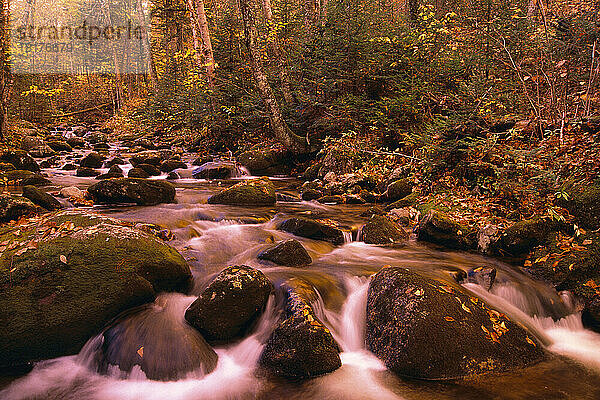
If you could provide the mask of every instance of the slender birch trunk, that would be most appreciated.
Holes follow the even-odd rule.
[[[253,12],[248,0],[239,0],[239,7],[242,17],[246,47],[248,51],[248,57],[256,84],[262,98],[266,106],[273,132],[278,141],[288,150],[296,154],[305,153],[308,148],[307,142],[301,137],[294,134],[290,129],[284,120],[279,108],[278,103],[269,84],[262,64],[260,51],[256,42],[257,32],[254,23],[254,19]]]
[[[190,11],[195,18],[192,24],[194,39],[194,43],[196,50],[200,49],[199,53],[202,57],[202,63],[199,59],[199,65],[205,69],[208,83],[210,88],[214,90],[215,70],[215,64],[213,50],[210,35],[209,27],[203,0],[188,0]]]
[[[281,83],[283,96],[286,103],[289,104],[294,104],[294,98],[291,91],[291,86],[289,76],[287,69],[286,56],[281,48],[278,36],[275,27],[270,0],[262,0],[262,4],[264,15],[268,25],[269,31],[268,39],[272,54],[276,62]]]

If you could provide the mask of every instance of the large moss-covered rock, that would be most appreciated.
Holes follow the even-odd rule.
[[[24,136],[21,142],[20,148],[23,150],[27,151],[34,148],[38,146],[41,146],[45,144],[44,140],[42,137],[33,135],[26,135],[28,136]]]
[[[361,238],[365,243],[372,244],[392,244],[404,242],[408,239],[408,234],[387,217],[379,215],[372,215],[368,222],[361,228]]]
[[[247,168],[252,175],[261,176],[265,175],[266,176],[280,175],[289,173],[289,169],[283,162],[286,156],[286,152],[270,149],[254,149],[242,153],[237,157],[240,164]]]
[[[141,164],[149,164],[157,167],[164,159],[163,155],[158,151],[147,151],[135,155],[130,158],[130,163],[135,167]]]
[[[94,168],[101,168],[105,159],[105,157],[95,152],[92,152],[88,154],[82,159],[81,158],[80,165],[81,167]]]
[[[259,253],[257,257],[258,259],[270,261],[280,265],[291,267],[299,267],[308,265],[312,263],[312,259],[301,243],[294,239],[290,239],[281,242],[274,246]]]
[[[217,365],[218,356],[201,335],[181,318],[186,299],[183,295],[160,295],[153,304],[145,305],[133,310],[105,330],[102,336],[102,343],[96,344],[95,353],[99,372],[106,373],[116,366],[125,373],[130,373],[137,365],[143,371],[147,378],[154,380],[172,381],[185,378],[192,371],[196,378],[213,371]]]
[[[57,141],[52,141],[48,142],[48,146],[53,150],[57,152],[64,151],[69,152],[73,150],[72,146],[67,143],[67,142],[63,141],[55,140]]]
[[[577,223],[582,227],[589,229],[600,229],[600,203],[598,200],[600,197],[600,184],[596,183],[591,185],[581,186],[578,185],[567,189],[568,198],[561,197],[558,201],[559,205],[566,208],[576,219]]]
[[[53,211],[62,208],[61,203],[51,195],[41,190],[34,186],[28,185],[23,187],[23,196],[25,197],[35,204],[49,211]]]
[[[273,290],[273,285],[263,273],[253,268],[245,266],[231,266],[222,271],[190,306],[185,313],[185,319],[194,327],[210,342],[227,342],[244,334],[258,318],[264,309],[269,297]]]
[[[126,309],[152,301],[157,292],[188,289],[191,279],[191,272],[183,257],[173,248],[153,236],[128,226],[120,221],[93,214],[73,211],[63,211],[36,218],[25,224],[0,230],[0,241],[10,243],[0,258],[0,324],[3,328],[0,332],[1,365],[5,366],[76,353],[87,340],[112,318]]]
[[[275,204],[276,200],[275,188],[271,181],[266,177],[243,181],[221,191],[208,199],[208,204],[248,205],[271,205]]]
[[[154,205],[162,203],[170,203],[174,201],[175,197],[175,188],[171,183],[158,180],[151,180],[136,178],[119,178],[103,180],[94,184],[87,189],[95,202],[112,204],[117,203],[134,203],[140,205]]]
[[[42,210],[28,199],[24,197],[6,194],[0,194],[0,222],[7,222],[13,220],[17,220],[21,217],[36,214]]]
[[[417,236],[418,240],[425,241],[441,245],[449,248],[466,250],[473,248],[476,233],[468,228],[452,220],[448,215],[436,210],[431,210],[427,215],[420,220],[417,229]]]
[[[26,151],[20,150],[4,150],[0,155],[0,161],[12,164],[17,170],[25,170],[35,172],[39,172],[40,168],[37,163]]]
[[[344,243],[344,234],[342,230],[329,223],[313,220],[306,218],[291,218],[284,221],[278,225],[277,229],[291,233],[297,236],[304,237],[316,240],[321,240],[330,242],[334,244],[339,245]]]
[[[222,161],[214,162],[210,161],[202,164],[192,172],[195,179],[227,179],[236,176],[239,172],[237,167],[235,163]]]
[[[386,192],[386,197],[388,201],[393,202],[401,199],[411,194],[414,186],[412,182],[408,179],[400,179],[395,181],[388,185]]]
[[[11,171],[6,171],[0,174],[0,179],[5,181],[11,185],[27,185],[40,186],[49,185],[51,182],[46,178],[36,173],[30,171],[24,170],[9,170]]]
[[[546,242],[550,235],[560,229],[560,224],[548,218],[532,218],[534,219],[525,220],[518,222],[507,228],[500,237],[500,251],[508,255],[517,256],[527,253],[535,247]]]
[[[451,379],[491,372],[498,372],[526,366],[544,359],[544,352],[541,346],[526,330],[480,300],[470,296],[458,289],[398,267],[387,267],[374,275],[369,286],[367,304],[366,344],[368,349],[382,359],[388,368],[399,375],[413,378],[437,380],[442,379]]]
[[[280,289],[286,294],[286,303],[283,317],[267,341],[259,360],[259,365],[274,375],[290,378],[300,379],[313,377],[334,371],[341,366],[340,353],[339,347],[330,332],[317,317],[309,303],[309,296],[305,296],[292,285],[284,284]]]

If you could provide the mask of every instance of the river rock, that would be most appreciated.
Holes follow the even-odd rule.
[[[153,176],[157,176],[161,175],[161,173],[159,169],[155,166],[151,164],[149,164],[141,163],[136,166],[136,168],[144,170],[148,175]]]
[[[23,187],[23,196],[31,201],[35,204],[49,211],[53,211],[62,208],[61,203],[51,195],[41,190],[34,186],[28,185]]]
[[[0,222],[2,223],[18,219],[24,216],[34,215],[42,210],[28,199],[24,197],[6,194],[0,194]]]
[[[252,175],[261,176],[266,176],[281,175],[289,173],[289,169],[283,162],[287,154],[283,151],[268,149],[254,149],[241,153],[237,158],[240,164],[242,164]]]
[[[4,150],[0,155],[0,161],[12,164],[16,170],[25,170],[33,172],[39,172],[40,169],[36,161],[26,152],[22,150]]]
[[[197,167],[193,172],[193,177],[196,179],[226,179],[230,178],[234,176],[238,173],[238,168],[234,163],[228,162],[207,162]]]
[[[276,264],[291,267],[300,267],[308,265],[312,263],[312,259],[301,243],[294,239],[291,239],[280,242],[275,246],[261,252],[257,256],[258,259],[270,261]]]
[[[478,267],[470,269],[467,273],[467,281],[470,283],[475,283],[481,286],[486,290],[489,291],[493,285],[495,281],[497,272],[495,268],[491,267]]]
[[[57,152],[64,151],[69,152],[73,150],[72,146],[70,146],[67,142],[63,141],[50,141],[49,143],[48,141],[48,146],[53,150]]]
[[[478,299],[471,297],[460,290],[399,267],[387,267],[373,276],[368,289],[366,340],[367,348],[380,358],[390,370],[404,377],[433,380],[452,379],[492,372],[499,372],[527,366],[543,359],[545,355],[541,345],[519,325]]]
[[[51,157],[55,155],[56,155],[56,151],[55,151],[50,147],[45,144],[41,146],[38,146],[29,150],[29,153],[32,157],[37,158],[42,158]]]
[[[140,163],[141,164],[149,164],[157,167],[164,159],[163,155],[157,151],[146,151],[135,155],[130,158],[130,162],[134,167],[138,167]]]
[[[75,136],[74,137],[68,138],[65,142],[73,148],[79,149],[83,149],[86,145],[86,141],[83,138]]]
[[[212,196],[208,200],[208,204],[248,205],[271,205],[275,204],[276,200],[275,188],[271,181],[266,177],[248,180],[240,182]]]
[[[128,177],[131,178],[148,178],[151,176],[147,172],[140,168],[133,168],[128,171]]]
[[[427,215],[420,220],[417,229],[417,236],[418,240],[425,241],[441,245],[449,248],[465,250],[472,248],[474,245],[475,233],[468,228],[452,220],[448,215],[436,210],[431,210]]]
[[[127,163],[120,157],[115,157],[110,160],[106,161],[105,164],[107,167],[111,167],[117,165],[124,165]]]
[[[117,220],[79,211],[61,211],[21,225],[0,230],[0,240],[10,240],[18,243],[17,247],[4,252],[0,259],[0,323],[4,328],[0,330],[1,366],[8,366],[77,353],[86,341],[119,313],[129,308],[153,301],[157,292],[188,289],[191,281],[191,271],[182,256],[173,248],[153,236],[132,228]],[[12,259],[12,272],[7,271]]]
[[[71,163],[67,163],[62,166],[62,168],[63,170],[68,171],[77,170],[78,168],[75,164]]]
[[[27,151],[34,148],[39,146],[43,146],[45,144],[44,139],[38,136],[24,136],[21,142],[20,149]]]
[[[361,228],[361,240],[368,244],[378,244],[382,245],[387,244],[392,244],[405,242],[408,238],[408,234],[387,217],[379,215],[372,215],[368,222]]]
[[[104,157],[99,154],[95,152],[91,152],[82,159],[81,158],[80,165],[81,167],[94,168],[101,168],[103,164],[105,157]]]
[[[330,242],[336,245],[340,245],[344,243],[344,234],[342,230],[327,223],[305,218],[291,218],[284,221],[278,225],[277,229],[291,233],[297,236],[304,237],[316,240],[321,240]]]
[[[596,183],[583,186],[579,185],[566,188],[565,192],[568,196],[563,196],[557,200],[558,205],[567,209],[575,218],[578,225],[584,228],[594,230],[600,228],[600,203],[598,200],[600,197],[600,185]]]
[[[0,162],[0,171],[3,172],[7,171],[11,171],[15,170],[15,168],[12,164],[8,163]]]
[[[508,255],[517,256],[525,254],[537,246],[546,243],[551,234],[560,229],[560,224],[555,221],[548,218],[532,218],[534,219],[524,220],[516,223],[506,229],[500,238],[501,252]]]
[[[168,173],[176,169],[187,169],[187,164],[184,162],[180,160],[176,160],[170,159],[171,160],[167,160],[160,164],[159,169],[160,171]]]
[[[106,373],[115,366],[125,373],[130,373],[134,367],[139,366],[149,380],[173,381],[185,378],[187,374],[194,372],[194,377],[198,378],[213,371],[217,364],[218,356],[199,333],[180,318],[180,307],[181,299],[172,295],[162,295],[152,304],[142,306],[127,313],[125,317],[112,324],[102,334],[103,342],[97,345],[95,353],[99,372]]]
[[[341,364],[339,347],[330,332],[317,317],[306,299],[292,287],[283,284],[281,288],[286,294],[285,314],[267,341],[259,360],[259,365],[274,375],[288,378],[301,379],[309,378],[331,372],[339,368]]]
[[[190,306],[185,313],[185,319],[194,327],[210,342],[227,342],[244,335],[261,314],[267,303],[269,296],[273,291],[273,285],[263,273],[258,270],[245,266],[231,266],[222,271]]]
[[[99,175],[100,175],[100,171],[87,167],[79,167],[76,172],[76,176],[81,177],[95,177]]]
[[[49,180],[42,176],[36,173],[30,171],[24,170],[10,170],[0,174],[0,179],[5,180],[11,184],[16,185],[25,185],[42,186],[52,184]]]
[[[135,203],[139,205],[154,205],[162,203],[170,203],[174,201],[175,197],[175,187],[169,182],[158,180],[151,180],[135,178],[119,178],[104,180],[96,183],[88,188],[88,192],[97,203],[106,203],[110,204],[119,203]]]
[[[386,196],[388,201],[393,202],[404,198],[412,193],[413,187],[413,183],[408,179],[400,179],[395,181],[388,185],[386,192]]]
[[[316,189],[308,188],[302,192],[302,200],[309,201],[316,200],[323,197],[323,192]]]

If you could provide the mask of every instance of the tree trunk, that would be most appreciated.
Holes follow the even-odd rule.
[[[215,71],[215,64],[213,51],[210,36],[209,27],[207,19],[203,0],[189,0],[189,6],[191,13],[195,17],[192,22],[192,26],[194,38],[194,43],[197,51],[198,44],[200,44],[200,52],[203,62],[199,64],[205,68],[207,80],[210,88],[214,89]],[[199,35],[200,40],[197,39]]]
[[[266,106],[273,132],[278,141],[288,150],[296,154],[305,153],[308,149],[308,144],[303,138],[294,134],[288,127],[281,114],[278,103],[269,84],[262,64],[260,51],[256,42],[257,32],[254,23],[253,12],[248,0],[239,0],[239,7],[242,17],[244,32],[246,46],[248,50],[248,56],[255,81],[261,96]]]
[[[9,81],[9,69],[7,63],[7,56],[9,43],[8,22],[8,13],[9,7],[8,0],[0,0],[0,140],[4,140],[6,138],[7,130],[7,100]]]
[[[291,87],[287,68],[285,55],[281,48],[279,40],[273,20],[273,17],[270,0],[262,0],[262,4],[264,15],[268,25],[269,31],[268,39],[272,54],[276,62],[281,82],[283,95],[284,99],[287,104],[294,104],[294,98],[291,91]]]
[[[158,86],[158,82],[157,73],[152,50],[149,36],[151,30],[147,28],[147,31],[144,35],[144,45],[146,46],[148,53],[148,63],[147,68],[153,90],[155,90]],[[146,22],[145,14],[143,8],[142,1],[138,0],[136,10],[139,22],[140,25],[149,26]]]

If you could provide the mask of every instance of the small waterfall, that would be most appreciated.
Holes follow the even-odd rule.
[[[344,243],[351,243],[353,241],[352,238],[352,232],[346,231],[342,231],[343,233],[344,239]]]

